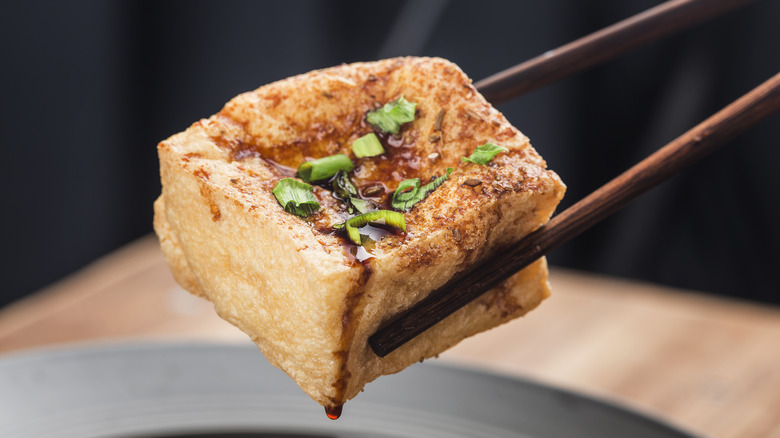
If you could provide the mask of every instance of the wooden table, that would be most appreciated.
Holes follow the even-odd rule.
[[[528,316],[465,341],[441,356],[442,360],[525,377],[623,403],[699,434],[716,437],[780,437],[780,309],[705,296],[701,294],[552,268],[553,296]],[[0,352],[78,341],[144,339],[190,339],[249,342],[242,333],[216,316],[209,303],[191,296],[176,286],[153,236],[149,236],[113,253],[76,274],[28,298],[0,310]]]

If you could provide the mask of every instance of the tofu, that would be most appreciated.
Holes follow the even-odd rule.
[[[154,206],[154,227],[175,278],[184,289],[213,302],[217,314],[249,335],[269,361],[286,372],[313,400],[334,411],[371,381],[443,352],[465,338],[525,314],[550,295],[545,259],[538,261],[384,358],[377,357],[366,342],[382,323],[421,300],[470,264],[487,259],[548,221],[566,188],[531,145],[527,137],[515,128],[475,90],[469,78],[455,65],[443,59],[409,57],[337,66],[285,79],[235,97],[219,112],[158,144],[162,191]],[[357,247],[332,227],[351,216],[326,187],[314,186],[314,194],[323,208],[307,219],[285,212],[271,191],[280,178],[293,177],[301,162],[338,153],[347,154],[356,164],[350,178],[364,197],[385,206],[401,180],[419,177],[423,184],[453,168],[448,180],[404,214],[407,229]],[[377,130],[365,121],[366,113],[400,97],[417,104],[414,121],[403,126],[396,136],[380,134],[387,152],[381,156],[357,159],[350,146],[355,139]],[[488,141],[508,148],[486,165],[460,161]]]

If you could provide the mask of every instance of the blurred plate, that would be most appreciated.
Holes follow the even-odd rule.
[[[382,377],[345,406],[341,420],[327,420],[323,409],[304,394],[285,374],[270,365],[253,346],[186,344],[143,344],[47,350],[13,355],[0,359],[0,437],[189,437],[255,438],[259,437],[314,438],[358,437],[532,437],[536,438],[628,436],[636,438],[691,436],[645,416],[576,394],[526,381],[430,363],[416,365],[396,375]]]

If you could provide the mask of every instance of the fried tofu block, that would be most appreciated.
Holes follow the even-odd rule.
[[[538,261],[386,357],[376,357],[366,341],[385,320],[415,304],[473,262],[489,259],[497,250],[516,241],[548,221],[566,188],[532,147],[527,139],[478,93],[469,79],[457,66],[443,59],[410,57],[332,67],[279,81],[235,97],[218,113],[161,142],[158,147],[163,190],[155,205],[154,227],[176,280],[189,292],[212,301],[219,315],[249,335],[269,361],[286,372],[308,395],[327,408],[335,409],[360,392],[366,383],[436,355],[467,337],[526,314],[550,294],[545,259]],[[385,209],[401,180],[419,177],[423,184],[453,168],[448,180],[405,213],[406,232],[389,233],[358,248],[332,227],[350,216],[344,203],[335,198],[327,187],[314,186],[314,194],[323,208],[307,219],[285,212],[271,191],[280,178],[293,177],[301,162],[340,153],[348,155],[356,165],[350,176],[361,195]],[[417,104],[415,118],[395,135],[378,133],[386,152],[376,157],[356,158],[351,147],[354,140],[377,129],[366,122],[366,113],[400,97]],[[460,160],[488,141],[508,148],[485,166]]]

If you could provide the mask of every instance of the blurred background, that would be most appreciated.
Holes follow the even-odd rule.
[[[456,62],[475,81],[660,3],[647,0],[422,1],[374,2],[347,0],[266,2],[138,1],[4,2],[0,16],[0,142],[6,154],[2,161],[2,306],[58,280],[119,247],[152,231],[152,203],[160,191],[156,147],[159,141],[218,111],[233,96],[285,77],[342,63],[405,55],[440,56]],[[559,212],[780,70],[780,1],[763,0],[498,107],[524,133],[569,187]],[[689,170],[648,193],[611,218],[549,255],[551,264],[763,302],[780,303],[780,149],[780,115],[776,114]]]

